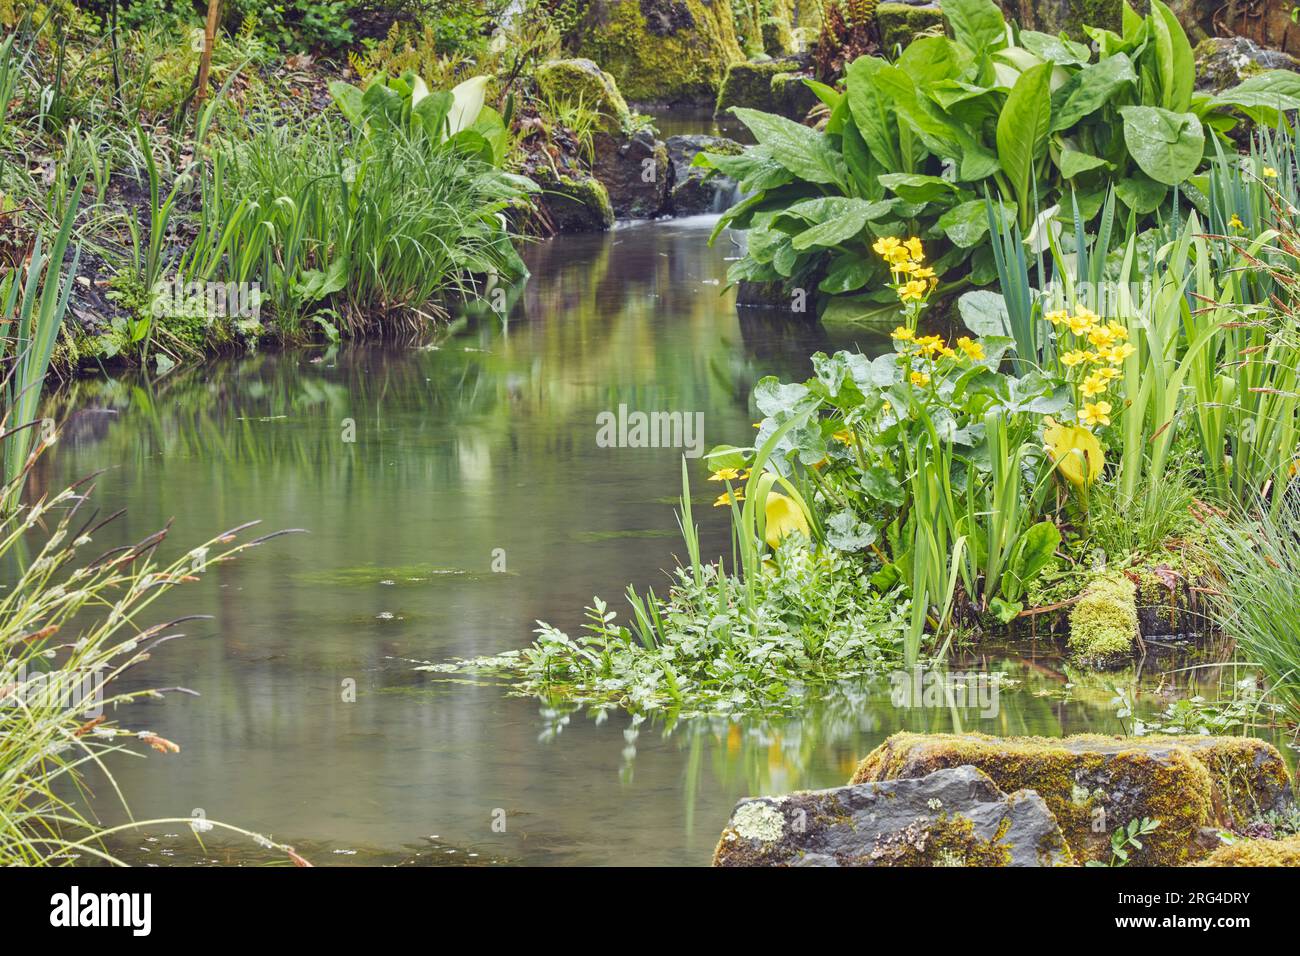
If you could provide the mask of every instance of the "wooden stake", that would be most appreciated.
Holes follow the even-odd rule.
[[[204,39],[204,47],[201,54],[195,99],[196,113],[201,106],[206,94],[212,55],[215,43],[215,38],[219,15],[220,0],[209,0]]]

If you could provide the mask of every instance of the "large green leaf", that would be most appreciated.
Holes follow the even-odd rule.
[[[486,90],[491,77],[487,75],[479,75],[471,78],[459,84],[451,90],[453,102],[447,117],[447,128],[446,135],[450,137],[472,126],[477,119],[485,101]]]
[[[1185,112],[1190,106],[1195,77],[1194,57],[1190,43],[1176,15],[1160,0],[1151,0],[1151,21],[1155,42],[1156,61],[1161,87],[1161,107],[1176,112]]]
[[[897,172],[905,169],[892,102],[875,79],[881,69],[893,69],[883,60],[873,57],[859,57],[847,69],[847,98],[854,123],[876,161],[888,171]]]
[[[1071,179],[1080,174],[1099,168],[1110,168],[1112,164],[1101,158],[1085,152],[1068,148],[1061,151],[1057,164],[1062,176],[1067,179]]]
[[[750,129],[758,142],[769,149],[774,160],[799,178],[812,183],[843,185],[845,169],[843,159],[828,143],[825,136],[810,128],[781,116],[736,106],[732,111]]]
[[[1300,74],[1287,70],[1271,70],[1254,74],[1235,87],[1215,96],[1211,102],[1215,107],[1230,106],[1239,108],[1257,122],[1275,126],[1279,110],[1287,112],[1300,110]]]
[[[1035,202],[1034,185],[1036,164],[1046,151],[1051,119],[1050,79],[1053,64],[1043,63],[1022,73],[1004,105],[998,120],[996,135],[999,161],[1024,214]]]
[[[1177,186],[1194,173],[1200,164],[1204,151],[1204,132],[1199,120],[1193,113],[1176,113],[1158,107],[1144,106],[1129,106],[1121,109],[1125,141],[1130,154],[1145,174],[1156,182],[1172,186]]]
[[[1094,113],[1112,99],[1124,87],[1137,81],[1137,75],[1128,56],[1120,52],[1080,71],[1072,76],[1052,94],[1052,132],[1073,128],[1081,119]]]
[[[823,199],[805,201],[789,208],[789,214],[800,215],[795,211],[810,204],[817,204],[818,215],[812,218],[816,224],[793,237],[792,246],[795,251],[803,251],[815,247],[831,247],[854,237],[861,232],[869,221],[888,215],[893,210],[894,202],[871,202],[860,199],[840,197],[828,197]]]
[[[956,41],[977,53],[992,52],[1006,45],[1006,24],[1002,13],[995,0],[946,0],[942,5],[942,12],[950,27]]]
[[[988,233],[989,221],[985,201],[980,199],[965,202],[953,207],[940,216],[936,224],[953,244],[962,248],[972,248],[979,244]],[[1015,210],[1011,207],[1000,203],[996,208],[1001,209],[1004,219],[1004,225],[1010,226],[1015,221]]]

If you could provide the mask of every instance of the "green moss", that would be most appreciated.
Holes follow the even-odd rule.
[[[975,834],[973,821],[963,816],[944,814],[930,822],[920,821],[888,840],[883,841],[875,847],[874,865],[913,867],[966,866],[983,867],[1003,867],[1011,865],[1011,849],[1003,841],[1010,823],[1009,819],[1004,819],[992,840],[982,840]]]
[[[591,3],[591,12],[576,35],[576,52],[594,60],[611,73],[626,97],[635,102],[710,102],[716,95],[729,65],[745,59],[738,43],[730,3],[723,0],[602,0]],[[650,30],[643,8],[647,3],[664,7],[662,16],[673,28]]]
[[[880,36],[882,48],[887,53],[891,53],[896,44],[905,47],[918,35],[937,28],[941,30],[944,22],[942,13],[937,5],[927,6],[915,6],[903,3],[882,3],[876,8],[877,26]]]
[[[600,129],[615,135],[634,126],[632,114],[613,77],[589,59],[551,60],[541,65],[536,72],[537,86],[542,95],[552,100],[585,107],[600,114]]]
[[[717,100],[715,112],[720,115],[733,107],[744,107],[770,112],[780,112],[774,92],[774,81],[779,75],[797,72],[800,68],[798,62],[791,60],[767,60],[733,64],[728,70]]]
[[[803,82],[804,78],[803,74],[787,73],[779,73],[771,77],[770,85],[775,112],[797,120],[803,119],[818,101],[816,94]]]
[[[1081,663],[1096,667],[1108,666],[1131,656],[1134,640],[1138,633],[1135,586],[1124,574],[1115,572],[1093,580],[1071,611],[1069,618],[1069,646],[1076,659]]]
[[[1300,867],[1300,836],[1294,836],[1283,840],[1245,840],[1220,848],[1197,865],[1211,867]]]
[[[1179,865],[1203,850],[1195,843],[1203,826],[1232,826],[1249,806],[1277,806],[1290,800],[1291,788],[1281,756],[1267,743],[1251,738],[1151,737],[1132,739],[1087,735],[1057,739],[1028,737],[996,738],[978,734],[959,735],[897,733],[863,760],[849,783],[920,777],[941,769],[970,765],[984,772],[1004,791],[1035,790],[1054,813],[1073,855],[1081,862],[1109,858],[1109,833],[1117,826],[1142,816],[1162,822],[1133,858],[1140,865]]]
[[[548,174],[543,174],[536,177],[543,190],[543,199],[550,213],[553,223],[560,232],[588,232],[609,230],[616,218],[606,188],[599,180],[592,177],[576,178],[562,175],[558,177]]]

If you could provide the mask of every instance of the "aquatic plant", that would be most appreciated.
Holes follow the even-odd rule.
[[[194,825],[196,835],[215,828],[252,838],[306,866],[292,848],[217,821],[151,820],[103,829],[85,802],[87,773],[95,769],[126,807],[114,781],[109,758],[136,741],[164,754],[179,752],[179,745],[150,731],[121,728],[111,716],[113,709],[137,700],[191,692],[183,688],[120,690],[115,682],[168,642],[184,636],[173,629],[189,617],[143,627],[137,620],[162,594],[179,585],[198,581],[207,570],[285,532],[266,535],[236,544],[236,537],[257,523],[239,526],[170,561],[157,558],[169,531],[166,527],[133,544],[89,556],[94,536],[122,512],[103,518],[89,508],[94,486],[84,481],[0,518],[0,562],[15,572],[0,598],[0,865],[67,865],[86,858],[115,862],[103,840],[143,826],[181,822]],[[25,553],[35,529],[48,526],[34,554]],[[3,489],[8,498],[26,476],[26,468]]]

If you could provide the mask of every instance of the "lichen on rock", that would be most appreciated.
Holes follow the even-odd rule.
[[[1197,865],[1209,867],[1300,867],[1300,834],[1281,840],[1259,839],[1238,841],[1216,850]]]
[[[1161,827],[1143,840],[1143,849],[1132,854],[1135,865],[1180,865],[1210,851],[1200,840],[1204,828],[1238,826],[1249,813],[1281,808],[1293,800],[1291,784],[1281,757],[1271,745],[1253,738],[1175,737],[1128,738],[1085,735],[1058,739],[1030,737],[995,738],[980,734],[955,735],[898,733],[862,760],[850,783],[922,777],[939,769],[967,766],[977,767],[1005,791],[1032,790],[1041,795],[1056,817],[1071,851],[1080,862],[1109,859],[1110,832],[1133,819],[1159,819]]]
[[[600,115],[599,128],[609,134],[619,134],[632,126],[632,114],[613,77],[590,59],[574,58],[548,61],[537,68],[536,79],[539,92],[546,98],[559,102],[582,106]]]

